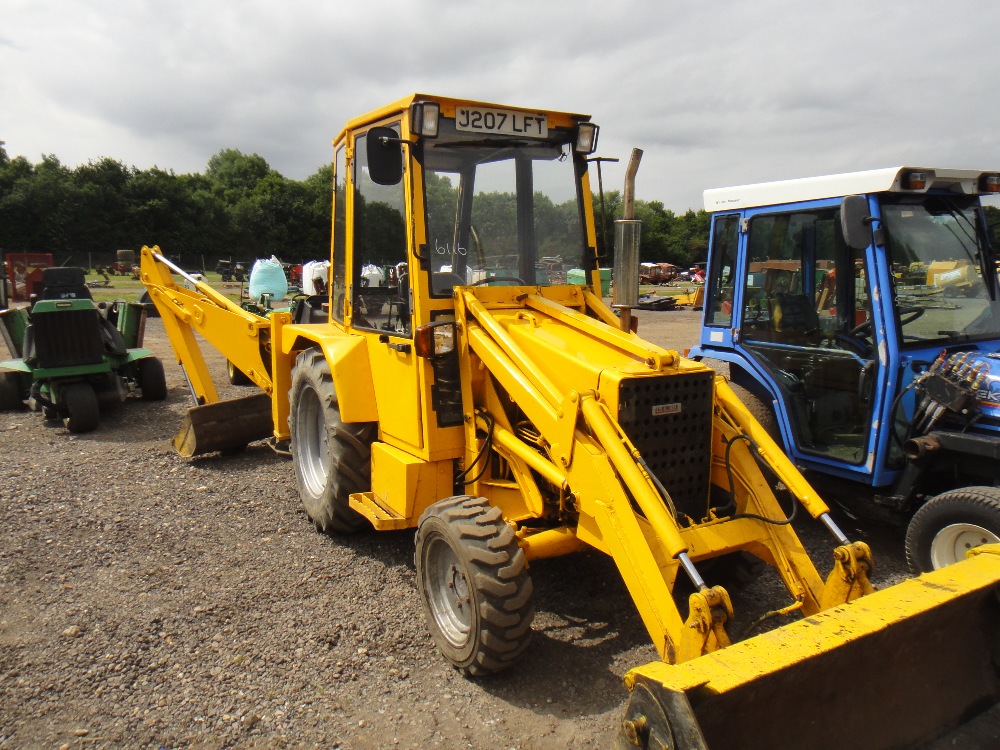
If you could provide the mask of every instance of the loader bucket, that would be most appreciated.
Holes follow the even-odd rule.
[[[657,662],[635,669],[625,677],[633,692],[616,743],[617,748],[729,749],[826,748],[876,749],[921,747],[961,726],[971,727],[1000,701],[1000,545],[980,548],[969,559],[678,665]],[[995,720],[985,725],[983,742],[963,740],[963,747],[997,747]]]
[[[172,445],[181,456],[189,457],[219,451],[228,452],[245,448],[250,442],[270,437],[274,430],[270,396],[264,392],[250,396],[198,406],[189,409],[183,425],[172,441]]]

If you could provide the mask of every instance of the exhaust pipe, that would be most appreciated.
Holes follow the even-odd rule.
[[[638,304],[641,221],[634,220],[634,186],[635,178],[643,152],[640,148],[634,148],[626,172],[624,194],[624,210],[623,219],[615,221],[615,252],[613,278],[612,308],[620,310],[620,326],[622,331],[627,332],[631,330],[631,309]]]
[[[926,456],[940,449],[941,445],[937,438],[932,435],[926,435],[908,440],[904,445],[904,453],[909,460],[917,460]]]

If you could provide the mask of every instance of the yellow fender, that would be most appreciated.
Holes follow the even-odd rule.
[[[330,367],[336,393],[338,397],[341,419],[345,422],[370,422],[379,421],[367,341],[364,336],[347,333],[336,327],[328,324],[283,325],[280,336],[282,353],[291,360],[301,351],[312,346],[321,348]],[[292,361],[280,371],[291,371]]]

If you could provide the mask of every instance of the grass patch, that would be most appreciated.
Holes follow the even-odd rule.
[[[117,300],[132,301],[138,301],[147,290],[142,282],[129,276],[111,276],[107,280],[103,275],[95,273],[88,273],[86,277],[94,302],[112,302]],[[220,274],[214,273],[205,274],[205,280],[215,289],[237,302],[241,302],[241,290],[247,285],[234,282],[222,283]],[[182,279],[176,277],[176,282],[181,283]],[[89,284],[96,281],[96,285]],[[109,285],[103,287],[104,282]]]

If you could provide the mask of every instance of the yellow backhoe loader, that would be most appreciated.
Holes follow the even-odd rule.
[[[982,546],[971,559],[872,594],[870,550],[838,529],[826,506],[720,377],[707,367],[643,340],[630,329],[628,284],[616,285],[620,315],[602,301],[588,167],[599,132],[588,116],[414,95],[349,122],[334,142],[332,261],[327,294],[297,300],[288,310],[272,300],[266,316],[246,311],[199,280],[184,289],[183,274],[154,247],[142,249],[141,274],[198,401],[174,442],[185,456],[230,449],[265,436],[289,450],[305,512],[326,533],[415,528],[417,583],[431,633],[447,660],[468,676],[486,675],[510,666],[529,646],[533,609],[529,564],[591,547],[613,557],[662,661],[634,669],[625,679],[632,696],[616,742],[622,747],[902,747],[940,735],[996,703],[1000,549]],[[759,560],[774,568],[789,593],[784,611],[802,615],[797,622],[731,645],[732,604],[725,588],[711,584],[709,560]],[[198,345],[201,336],[263,391],[236,401],[220,401]],[[829,529],[834,568],[824,582],[788,521],[798,506]],[[633,267],[617,278],[638,278],[638,222],[622,221],[616,262]],[[543,257],[577,258],[588,283],[571,285],[549,276]],[[675,585],[683,575],[693,586],[688,602],[675,601]]]

